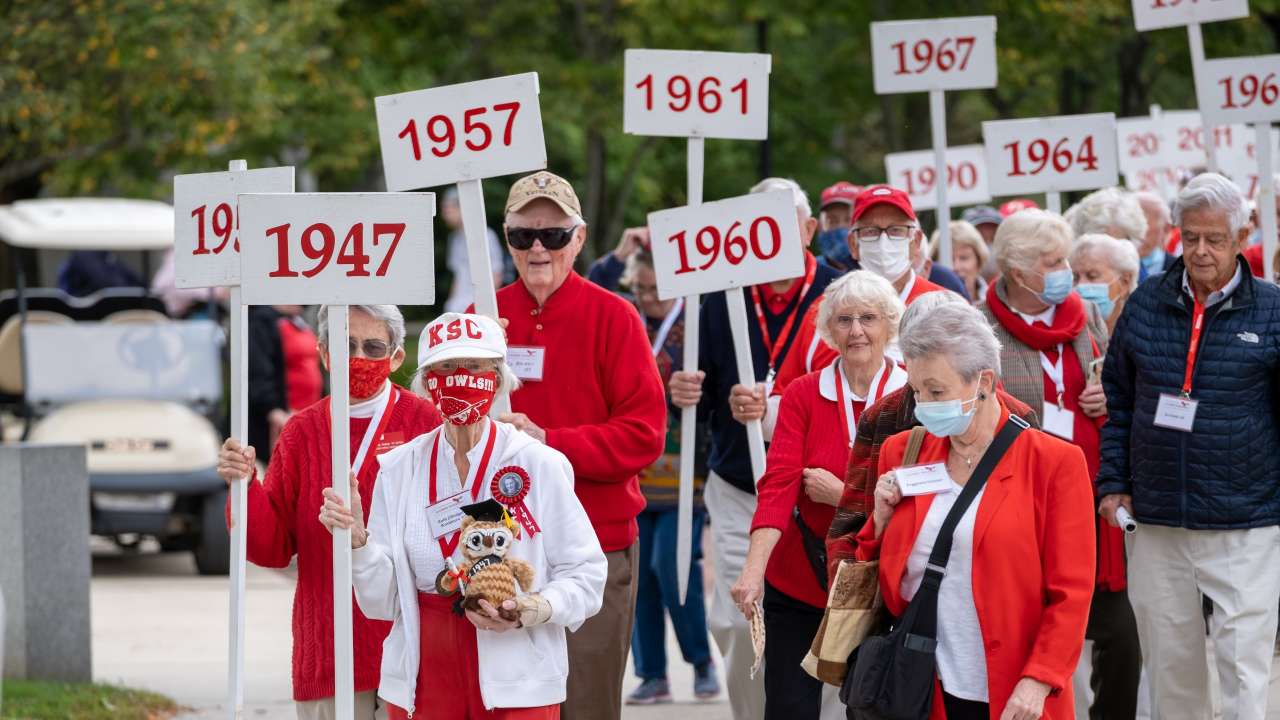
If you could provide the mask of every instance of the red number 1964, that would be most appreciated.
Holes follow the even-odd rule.
[[[1051,163],[1054,170],[1060,173],[1066,173],[1075,163],[1087,170],[1097,170],[1098,159],[1095,152],[1093,136],[1087,136],[1074,153],[1066,146],[1069,138],[1061,138],[1051,147],[1048,139],[1036,139],[1027,144],[1025,156],[1031,167],[1025,171],[1022,164],[1022,141],[1014,141],[1003,146],[1010,152],[1012,169],[1008,176],[1036,175],[1043,171]]]
[[[364,249],[364,223],[356,223],[348,231],[342,245],[338,249],[334,229],[326,223],[315,223],[306,228],[300,235],[300,246],[303,255],[317,263],[310,268],[301,272],[302,276],[310,278],[322,272],[334,258],[334,252],[337,247],[336,263],[350,267],[346,274],[350,277],[369,277],[368,264],[372,261]],[[385,276],[393,255],[406,227],[406,223],[372,223],[371,244],[376,247],[383,236],[392,236],[387,250],[374,275],[380,277]],[[291,224],[288,223],[267,229],[267,235],[277,237],[277,269],[269,273],[269,277],[299,277],[299,272],[291,268],[289,237]]]

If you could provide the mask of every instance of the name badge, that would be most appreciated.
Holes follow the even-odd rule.
[[[464,514],[462,510],[464,493],[461,492],[453,496],[448,497],[426,508],[429,528],[434,538],[440,538],[451,534],[460,530],[461,525]]]
[[[404,444],[404,439],[403,432],[387,432],[375,448],[374,453],[376,457]]]
[[[913,496],[937,493],[951,488],[953,483],[943,462],[902,467],[894,469],[895,480],[904,496]]]
[[[545,347],[521,346],[512,345],[508,347],[507,363],[515,375],[522,381],[542,381],[543,377]]]
[[[1074,425],[1074,412],[1065,408],[1059,408],[1056,402],[1047,401],[1043,402],[1042,424],[1042,430],[1068,441],[1073,441]]]
[[[1154,422],[1155,426],[1187,432],[1191,433],[1198,404],[1197,400],[1183,397],[1179,395],[1161,394]]]

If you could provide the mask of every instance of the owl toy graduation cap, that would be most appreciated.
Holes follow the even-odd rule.
[[[495,500],[489,500],[461,507],[465,516],[462,522],[460,545],[464,561],[455,573],[447,572],[437,579],[437,588],[443,594],[452,594],[460,583],[463,591],[462,609],[479,610],[482,599],[501,609],[504,600],[514,600],[519,591],[529,592],[533,586],[534,574],[532,566],[522,560],[506,556],[520,536],[520,526],[514,522],[504,506]],[[508,617],[505,611],[499,610],[509,621],[519,616]]]

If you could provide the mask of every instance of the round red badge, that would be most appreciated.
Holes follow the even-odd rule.
[[[492,498],[508,508],[513,517],[519,522],[529,537],[541,530],[524,502],[531,486],[531,480],[528,472],[518,466],[507,466],[498,470],[493,476],[490,489]]]

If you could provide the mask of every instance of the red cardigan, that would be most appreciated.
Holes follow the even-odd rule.
[[[262,567],[285,568],[297,554],[297,583],[292,612],[294,701],[309,701],[332,697],[334,693],[332,538],[316,517],[323,502],[322,491],[331,484],[331,429],[327,397],[295,414],[285,426],[273,452],[264,480],[248,484],[248,525],[246,554],[249,561]],[[354,683],[356,692],[376,690],[379,684],[382,645],[392,623],[367,619],[353,600]],[[434,406],[402,387],[379,448],[369,450],[383,452],[439,426],[442,418]],[[371,506],[378,463],[372,462],[357,476],[366,521]],[[352,461],[370,422],[370,418],[354,418],[350,421]]]
[[[803,520],[820,542],[825,541],[836,507],[813,502],[803,490],[802,471],[807,468],[822,468],[841,479],[848,456],[848,448],[843,444],[842,421],[836,403],[821,396],[819,387],[822,369],[802,377],[791,384],[782,399],[774,432],[767,454],[766,471],[757,484],[757,505],[751,529],[774,528],[783,532],[771,555],[766,570],[766,579],[774,587],[785,594],[819,609],[825,608],[827,596],[819,584],[805,553],[801,532],[793,517],[793,510],[798,507]],[[861,413],[863,403],[854,402],[855,414]]]
[[[974,601],[985,644],[991,715],[999,718],[1018,680],[1027,676],[1053,686],[1042,716],[1047,719],[1074,717],[1071,681],[1081,650],[1093,591],[1095,563],[1093,490],[1081,449],[1037,430],[1024,430],[992,472],[979,503],[975,528],[972,570]],[[899,617],[908,605],[899,592],[907,561],[932,500],[932,495],[903,498],[880,539],[875,538],[874,518],[869,518],[858,537],[856,555],[859,560],[880,559],[880,588],[888,611]],[[877,476],[901,464],[909,432],[889,438],[882,448]],[[951,441],[927,435],[919,455],[920,463],[945,461]],[[941,693],[935,692],[931,718],[944,718]],[[1002,403],[1002,426],[1009,416]]]
[[[520,280],[497,291],[499,314],[510,321],[506,331],[509,346],[545,347],[542,381],[526,380],[512,396],[513,411],[523,413],[546,432],[546,444],[564,454],[574,468],[576,492],[606,553],[632,546],[639,534],[635,518],[646,506],[637,477],[663,453],[666,431],[666,396],[643,322],[632,304],[571,272],[541,308]]]

